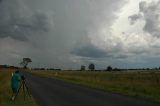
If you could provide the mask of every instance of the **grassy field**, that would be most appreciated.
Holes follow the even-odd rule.
[[[59,79],[67,81],[78,84],[80,84],[91,87],[101,89],[107,91],[119,93],[127,95],[134,96],[148,100],[160,102],[160,72],[151,72],[143,71],[139,72],[135,71],[131,71],[113,72],[84,72],[66,71],[32,71],[32,73],[37,75],[46,77]]]
[[[12,75],[13,70],[6,70],[0,69],[0,106],[37,106],[37,105],[33,98],[31,97],[30,99],[29,96],[26,96],[25,102],[24,100],[22,92],[20,92],[17,98],[14,102],[10,100],[11,94],[12,96],[12,91],[10,87],[11,73]]]

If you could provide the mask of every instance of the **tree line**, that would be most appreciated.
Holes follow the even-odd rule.
[[[95,64],[92,63],[88,65],[88,70],[91,71],[99,71],[95,69]],[[120,71],[120,69],[116,68],[113,69],[111,66],[109,66],[104,70],[107,71]],[[83,71],[87,70],[86,69],[86,66],[82,65],[81,66],[80,70]]]
[[[152,68],[138,68],[124,69],[116,68],[112,68],[112,66],[107,66],[106,69],[102,70],[105,71],[125,71],[129,70],[132,71],[132,70],[136,71],[137,69],[137,71],[142,70],[152,70],[150,71],[154,70],[157,71],[155,70],[160,70],[160,67]],[[94,63],[90,63],[86,69],[86,66],[85,65],[81,65],[80,70],[78,71],[83,71],[87,70],[92,71],[103,71],[101,70],[96,70],[95,64]],[[29,64],[30,62],[31,64],[32,60],[31,58],[23,58],[21,62],[19,64],[25,69],[27,69]],[[54,70],[61,71],[61,69],[49,68],[31,68],[34,70]],[[16,69],[20,68],[20,67],[5,65],[0,65],[0,68],[11,68]]]
[[[155,71],[153,70],[157,71],[155,70],[160,70],[160,67],[150,68],[130,68],[126,69],[128,68],[123,69],[119,68],[114,68],[111,66],[107,66],[106,69],[102,70],[96,70],[95,66],[96,65],[92,63],[88,65],[88,69],[87,70],[86,66],[82,65],[81,64],[80,71],[90,70],[88,71],[129,71],[127,70],[131,71],[134,70],[132,71],[137,71],[141,70],[144,71],[142,70]]]

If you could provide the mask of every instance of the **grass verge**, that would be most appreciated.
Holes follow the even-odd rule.
[[[66,71],[58,71],[60,72],[54,71],[32,71],[32,73],[41,76],[46,77],[59,79],[67,81],[74,83],[83,85],[91,87],[96,88],[107,91],[124,94],[127,95],[134,96],[145,99],[153,101],[160,102],[160,72],[149,72],[145,71],[141,72],[133,72],[135,71],[129,72],[84,72]]]
[[[0,106],[38,106],[32,97],[26,96],[25,101],[23,97],[24,97],[24,96],[22,92],[22,88],[20,91],[20,92],[15,101],[11,101],[10,98],[12,94],[12,91],[10,85],[11,75],[13,71],[14,70],[8,70],[8,69],[6,70],[0,69]]]

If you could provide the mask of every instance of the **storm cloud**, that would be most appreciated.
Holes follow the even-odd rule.
[[[96,58],[100,58],[109,57],[108,55],[107,57],[107,52],[96,47],[92,45],[87,45],[84,47],[78,48],[78,50],[75,49],[75,50],[70,53],[72,53],[78,56],[87,57]]]
[[[24,41],[28,40],[28,37],[33,36],[38,32],[42,32],[40,33],[47,32],[49,29],[49,23],[46,15],[42,13],[34,12],[33,12],[27,8],[23,1],[24,0],[11,0],[13,1],[7,0],[2,0],[0,4],[0,36],[1,38],[10,37],[14,39]]]
[[[143,1],[139,3],[139,12],[138,14],[134,14],[134,15],[128,17],[131,19],[131,23],[133,23],[139,19],[143,19],[145,22],[144,31],[147,32],[152,35],[156,37],[160,37],[160,24],[159,26],[160,20],[160,16],[159,12],[160,8],[160,1],[154,1],[147,3],[149,2]]]
[[[135,14],[131,16],[129,16],[130,22],[131,25],[135,24],[136,21],[142,17],[141,14]]]
[[[130,0],[0,0],[0,55],[0,64],[11,64],[16,65],[20,62],[22,58],[26,57],[30,57],[33,61],[30,67],[51,67],[68,69],[69,68],[76,68],[83,64],[84,65],[91,63],[97,64],[99,68],[106,67],[109,63],[110,65],[125,66],[121,63],[131,66],[131,64],[137,66],[136,62],[140,63],[144,61],[144,58],[148,57],[152,58],[160,55],[159,50],[160,52],[159,33],[160,33],[159,26],[159,2],[154,2],[146,0],[142,2],[139,0],[139,5],[136,1]],[[132,12],[132,9],[138,12]]]

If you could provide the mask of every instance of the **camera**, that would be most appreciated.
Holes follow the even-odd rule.
[[[25,80],[25,76],[23,74],[21,77],[22,80]]]

